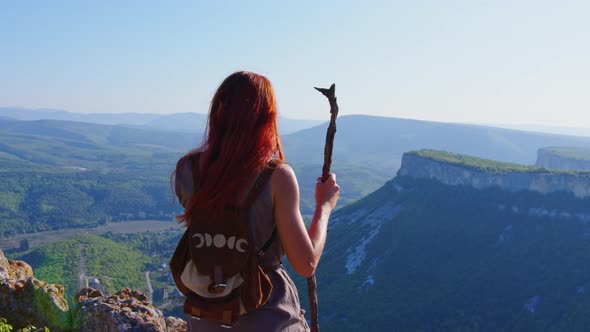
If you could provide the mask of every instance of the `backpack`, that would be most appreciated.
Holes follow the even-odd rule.
[[[205,207],[195,211],[195,216],[180,240],[170,262],[172,275],[178,290],[186,296],[183,311],[193,317],[218,321],[222,326],[229,327],[243,314],[257,309],[266,304],[272,290],[271,281],[258,260],[270,246],[276,235],[276,224],[271,236],[260,250],[256,250],[250,231],[248,216],[250,208],[268,181],[273,171],[282,161],[272,160],[258,177],[242,203],[235,206],[227,206],[221,216],[212,221],[211,213]],[[195,192],[199,189],[198,169],[200,153],[191,159]]]

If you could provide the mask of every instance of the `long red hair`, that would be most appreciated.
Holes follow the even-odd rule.
[[[284,160],[283,153],[277,126],[277,104],[274,90],[269,80],[264,76],[250,72],[240,71],[232,74],[225,79],[218,88],[211,102],[205,139],[201,147],[190,152],[179,160],[176,169],[176,174],[188,159],[195,154],[207,151],[201,158],[200,188],[193,196],[184,213],[178,217],[179,222],[189,226],[192,220],[192,212],[197,208],[206,207],[215,215],[221,214],[225,207],[233,202],[247,180],[259,172],[262,168],[267,166],[269,159],[273,157]]]

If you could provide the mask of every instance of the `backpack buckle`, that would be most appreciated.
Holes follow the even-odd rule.
[[[208,292],[212,294],[219,294],[225,291],[225,290],[228,286],[227,284],[223,283],[219,283],[211,282],[208,287]]]

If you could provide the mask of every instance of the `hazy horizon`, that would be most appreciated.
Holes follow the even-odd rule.
[[[424,119],[406,118],[395,116],[385,115],[363,114],[358,113],[356,114],[347,114],[341,116],[356,116],[360,115],[393,118],[408,120],[422,121],[464,125],[483,126],[517,130],[524,131],[540,132],[554,134],[577,136],[590,136],[590,127],[574,126],[556,126],[532,123],[516,123],[512,124],[502,123],[486,123],[460,122],[444,121]],[[186,112],[170,113],[127,112],[111,113],[88,113],[76,112],[68,110],[47,108],[29,108],[17,106],[0,106],[0,117],[3,108],[22,109],[24,110],[66,112],[75,114],[98,115],[136,114],[157,115],[162,115],[162,116],[178,114],[184,114],[207,115],[208,112],[198,112],[190,111]],[[304,121],[329,121],[329,115],[324,119],[297,118],[285,116],[279,112],[279,117],[289,120]]]

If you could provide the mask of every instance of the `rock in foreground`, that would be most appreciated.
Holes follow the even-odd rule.
[[[49,284],[34,278],[32,268],[25,262],[8,260],[0,249],[0,317],[6,318],[16,329],[32,325],[39,327],[46,326],[52,331],[138,331],[171,332],[186,330],[186,322],[180,319],[172,317],[164,317],[161,311],[155,308],[142,293],[128,289],[124,289],[114,295],[106,295],[98,290],[87,288],[80,291],[76,297],[77,303],[74,308],[70,309],[66,300],[64,288],[60,285]]]
[[[126,288],[114,295],[104,295],[100,291],[89,288],[81,290],[76,297],[79,306],[75,311],[73,324],[76,331],[103,331],[107,332],[130,331],[148,331],[152,332],[161,331],[186,331],[186,322],[170,318],[168,320],[163,316],[162,312],[153,307],[146,296],[139,292],[131,290]],[[168,327],[168,321],[171,323]]]
[[[6,259],[2,251],[0,249],[0,316],[6,318],[17,328],[33,325],[38,326],[47,326],[53,331],[68,331],[71,326],[71,313],[67,302],[64,296],[65,292],[62,286],[47,283],[34,278],[32,268],[27,263],[20,261],[11,261]]]

